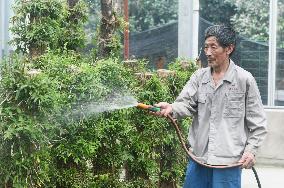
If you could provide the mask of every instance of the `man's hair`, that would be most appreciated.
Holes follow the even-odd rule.
[[[230,45],[234,45],[234,49],[235,49],[236,43],[236,33],[233,28],[229,27],[230,26],[220,25],[215,25],[208,27],[205,31],[205,40],[209,37],[213,36],[216,37],[218,44],[224,48],[230,46]],[[231,55],[233,52],[230,54]]]

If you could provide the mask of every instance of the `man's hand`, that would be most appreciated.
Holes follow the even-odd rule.
[[[242,168],[250,169],[255,163],[256,162],[255,157],[252,153],[248,152],[244,152],[244,153],[242,157],[239,161],[239,163],[243,163]]]
[[[159,116],[163,116],[167,117],[171,112],[172,114],[172,108],[171,104],[170,104],[166,102],[161,102],[159,103],[154,105],[154,106],[162,108],[161,109],[161,111],[157,112],[154,113],[154,114]]]

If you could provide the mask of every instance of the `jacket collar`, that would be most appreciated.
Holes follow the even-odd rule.
[[[224,76],[223,80],[225,80],[231,83],[233,80],[234,74],[235,64],[230,58],[230,64],[227,71],[226,72]]]
[[[228,69],[225,74],[223,80],[225,80],[231,83],[233,81],[233,77],[234,77],[233,71],[235,68],[235,64],[230,58],[230,63]],[[211,81],[212,77],[211,73],[211,69],[212,68],[208,67],[205,69],[205,73],[204,77],[203,77],[201,82],[203,83],[207,83]]]

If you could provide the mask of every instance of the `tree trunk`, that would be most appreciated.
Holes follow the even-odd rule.
[[[118,23],[113,7],[113,1],[111,0],[101,0],[101,10],[102,16],[100,28],[100,36],[98,42],[99,42],[98,47],[99,45],[98,53],[98,57],[102,58],[107,57],[111,54],[112,51],[112,47],[111,42],[112,44],[112,38],[115,34],[115,32],[117,28],[117,23]]]
[[[32,59],[37,57],[41,55],[42,55],[46,48],[46,46],[41,43],[32,42],[29,46],[28,48],[29,50],[29,55]],[[31,12],[30,15],[30,25],[37,24],[35,23],[39,22],[39,18],[37,17]]]
[[[122,0],[113,0],[113,9],[118,15],[122,16],[123,15],[124,1]]]
[[[79,0],[67,0],[68,2],[68,7],[71,9],[77,4]]]
[[[78,3],[79,0],[67,0],[68,6],[69,15],[67,19],[67,21],[73,23],[71,22],[75,23],[76,21],[76,19],[78,15],[77,14],[76,16],[77,12],[73,11],[74,6]]]

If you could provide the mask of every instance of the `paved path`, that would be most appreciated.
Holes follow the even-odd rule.
[[[255,167],[259,177],[261,184],[261,188],[284,188],[284,168],[268,167],[261,166],[257,166]],[[244,169],[242,172],[242,188],[258,188],[257,183],[256,181],[252,170]]]

